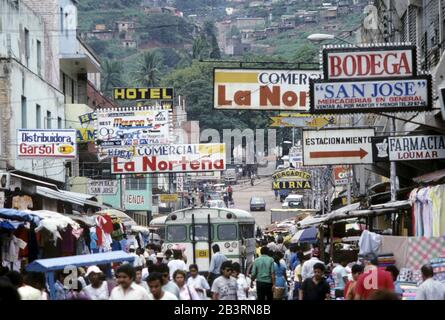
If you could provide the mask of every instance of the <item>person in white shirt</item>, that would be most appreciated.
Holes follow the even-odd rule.
[[[162,274],[158,272],[154,272],[149,275],[149,276],[147,280],[150,292],[148,295],[148,300],[178,300],[178,298],[173,294],[169,292],[162,289],[162,283],[163,281]]]
[[[148,300],[149,296],[148,292],[142,287],[134,283],[135,275],[135,271],[133,267],[129,264],[122,264],[116,271],[116,277],[118,282],[118,286],[113,289],[110,296],[110,300]]]
[[[319,250],[318,248],[314,248],[312,252],[312,257],[303,264],[302,267],[301,275],[303,281],[307,279],[311,278],[314,276],[314,272],[313,268],[316,263],[320,263],[325,264],[318,258],[319,256]]]
[[[174,280],[173,277],[174,272],[177,270],[181,270],[185,271],[188,269],[187,268],[186,264],[182,258],[182,252],[178,250],[174,250],[173,257],[175,258],[168,263],[169,271],[169,275],[171,280]]]
[[[239,263],[236,262],[231,265],[233,269],[232,276],[236,279],[237,283],[237,300],[248,300],[248,294],[250,286],[245,276],[241,271],[241,267]]]
[[[190,276],[187,281],[187,285],[194,288],[195,290],[201,298],[201,300],[207,300],[207,290],[210,290],[210,287],[205,277],[201,275],[198,274],[198,266],[195,264],[191,264],[189,268],[190,274]]]
[[[345,259],[341,259],[340,263],[332,270],[332,274],[334,281],[335,285],[335,289],[339,291],[338,295],[340,296],[344,295],[343,291],[345,287],[345,285],[348,281],[348,274],[346,270],[347,262]]]
[[[87,270],[86,277],[87,275],[90,285],[87,285],[82,291],[86,296],[92,300],[109,300],[109,292],[108,283],[102,280],[102,273],[101,269],[96,266],[90,266]]]
[[[419,287],[416,294],[416,300],[445,300],[445,285],[438,281],[433,279],[434,273],[433,269],[431,265],[424,265],[421,269],[422,276],[423,282]]]
[[[143,267],[139,266],[135,268],[135,282],[136,284],[142,286],[145,290],[146,288],[147,293],[149,293],[149,289],[148,285],[146,281],[143,281],[142,272]]]
[[[201,298],[193,287],[187,285],[185,280],[186,278],[186,273],[182,270],[176,270],[173,276],[174,281],[178,287],[180,291],[180,300],[201,300]]]

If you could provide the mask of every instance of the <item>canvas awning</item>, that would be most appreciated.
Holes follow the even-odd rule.
[[[413,181],[417,183],[432,183],[437,182],[445,178],[445,169],[440,170],[436,171],[426,174],[413,178]]]
[[[45,187],[40,186],[36,186],[36,193],[40,195],[45,197],[75,204],[82,206],[87,205],[102,208],[107,208],[107,206],[98,203],[97,201],[93,200],[94,196],[86,194],[79,193],[61,190],[56,190]]]
[[[291,242],[294,243],[314,243],[317,241],[317,237],[318,231],[316,227],[308,227],[310,228],[300,230],[292,237]]]

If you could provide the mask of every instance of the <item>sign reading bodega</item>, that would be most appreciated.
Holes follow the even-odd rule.
[[[112,174],[139,173],[158,173],[181,172],[196,172],[219,171],[225,170],[225,144],[193,144],[191,145],[168,145],[164,147],[160,146],[147,146],[137,151],[139,155],[127,160],[114,157],[112,160]]]
[[[40,129],[32,130],[26,130],[18,129],[18,157],[44,157],[65,158],[69,159],[76,158],[77,151],[76,146],[76,130],[38,130]]]

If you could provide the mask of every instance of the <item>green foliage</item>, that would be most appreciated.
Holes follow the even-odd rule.
[[[143,27],[141,28],[144,32],[148,34],[148,38],[151,40],[155,40],[167,44],[179,44],[185,42],[189,42],[193,41],[191,34],[193,30],[191,25],[187,23],[184,19],[168,14],[150,14],[141,23]]]
[[[156,86],[159,84],[160,76],[160,69],[162,65],[162,56],[159,55],[157,51],[147,51],[139,58],[134,70],[130,73],[133,79],[134,84],[139,85],[143,87],[147,87]]]
[[[101,77],[102,91],[108,95],[111,95],[112,88],[121,86],[123,84],[122,77],[123,68],[121,63],[117,61],[105,60],[102,62],[102,66],[103,72],[102,70]]]

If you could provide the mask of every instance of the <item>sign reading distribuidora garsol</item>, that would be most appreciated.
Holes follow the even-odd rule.
[[[375,135],[374,129],[364,128],[351,129],[346,128],[343,129],[309,130],[303,130],[303,160],[304,166],[344,165],[349,164],[369,164],[373,163],[372,148],[372,139]]]
[[[137,155],[130,159],[112,158],[112,174],[118,174],[147,173],[196,172],[222,171],[225,170],[226,161],[225,158],[225,144],[179,144],[177,145],[156,145],[141,147],[137,149]]]
[[[214,109],[236,109],[265,110],[277,110],[300,111],[304,112],[309,110],[309,79],[321,79],[321,71],[315,70],[247,69],[214,68]]]
[[[76,130],[72,129],[68,129],[64,130],[60,129],[36,129],[32,130],[22,129],[18,129],[17,132],[17,155],[21,158],[54,158],[75,159],[77,155],[76,134]]]
[[[374,158],[374,162],[385,161],[396,161],[419,160],[428,160],[445,159],[445,135],[426,135],[424,136],[408,136],[386,137],[379,137],[373,138]]]

